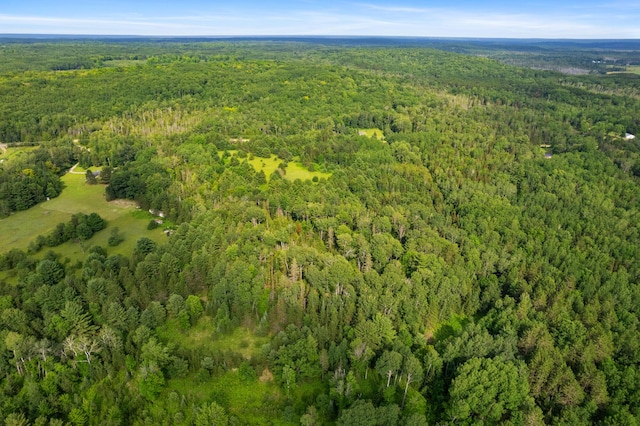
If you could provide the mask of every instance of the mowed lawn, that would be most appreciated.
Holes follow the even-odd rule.
[[[87,213],[96,212],[108,222],[107,228],[94,235],[92,239],[85,243],[85,248],[97,244],[107,248],[110,254],[130,251],[140,237],[147,236],[157,241],[166,239],[160,228],[149,232],[146,227],[151,218],[151,214],[139,211],[133,202],[122,200],[107,202],[104,197],[104,185],[87,185],[83,174],[67,174],[61,178],[66,186],[59,197],[39,204],[26,211],[18,212],[0,221],[0,253],[16,248],[25,250],[38,235],[48,235],[59,223],[69,221],[72,215],[80,212]],[[52,249],[71,260],[83,255],[83,247],[73,241]],[[118,226],[125,241],[115,248],[110,248],[107,243],[112,228]],[[44,247],[40,253],[48,252],[48,248]]]

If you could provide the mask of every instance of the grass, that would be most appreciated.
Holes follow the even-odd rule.
[[[332,174],[323,172],[315,171],[312,172],[307,169],[300,163],[288,163],[288,165],[284,178],[291,181],[295,181],[296,179],[305,180],[310,180],[317,176],[319,178],[329,178]]]
[[[610,71],[606,73],[609,74],[619,74],[623,73],[632,74],[636,74],[640,75],[640,65],[630,65],[625,67],[625,71]]]
[[[0,220],[0,253],[5,252],[14,248],[25,249],[39,235],[47,235],[55,228],[58,223],[69,221],[72,215],[79,212],[87,213],[96,212],[108,222],[107,228],[97,234],[90,240],[85,243],[86,247],[98,244],[108,249],[109,253],[130,253],[135,244],[140,237],[146,236],[160,242],[166,238],[160,229],[149,231],[145,228],[152,216],[147,213],[139,211],[133,202],[121,200],[107,202],[104,197],[104,185],[86,185],[84,175],[68,174],[62,177],[65,188],[57,198],[39,204],[26,211],[18,212],[5,219]],[[78,243],[68,242],[52,249],[53,251],[73,260],[78,259],[84,255],[82,248]],[[115,248],[110,248],[107,243],[112,227],[119,227],[125,241]],[[48,248],[43,248],[42,253],[46,252]]]
[[[330,173],[315,171],[310,171],[299,162],[289,162],[285,170],[284,180],[285,179],[292,181],[299,179],[303,181],[308,180],[312,180],[315,176],[319,179],[324,178],[328,178],[332,175]],[[250,159],[241,159],[241,161],[246,161],[258,172],[263,170],[268,180],[273,172],[275,172],[283,161],[275,155],[271,155],[270,158],[254,157]],[[231,156],[237,155],[237,151],[235,150],[228,151]],[[218,152],[219,156],[222,156],[223,151]]]
[[[128,257],[133,251],[138,240],[143,237],[147,237],[159,243],[164,242],[167,238],[160,228],[152,230],[147,230],[146,226],[153,216],[147,213],[143,221],[137,211],[125,213],[121,216],[109,221],[107,228],[97,233],[89,240],[84,243],[84,247],[76,242],[70,241],[50,249],[59,254],[62,259],[68,258],[73,263],[84,258],[87,249],[92,246],[97,245],[101,246],[107,250],[108,255],[121,254]],[[119,227],[119,234],[125,239],[118,246],[112,247],[108,245],[108,240],[114,227]],[[35,257],[41,257],[50,250],[44,247]]]
[[[383,132],[380,129],[376,128],[367,128],[365,129],[358,129],[358,133],[361,135],[366,136],[370,138],[376,138],[379,140],[384,141],[385,139]]]
[[[26,147],[7,147],[6,153],[0,149],[0,160],[8,161],[17,158],[24,156],[29,152],[34,150],[38,148],[37,146],[30,146]]]
[[[79,165],[77,165],[74,170],[75,174],[80,173],[84,175],[86,173],[87,169],[84,168]],[[89,169],[93,172],[100,171],[102,170],[102,166],[97,166],[95,167],[90,167]]]
[[[163,394],[168,395],[173,390],[189,400],[206,401],[215,401],[226,409],[229,415],[237,418],[240,424],[274,424],[290,424],[279,417],[279,411],[276,407],[284,401],[284,396],[276,384],[270,380],[246,380],[234,369],[210,378],[195,372],[184,378],[169,380]],[[231,351],[242,354],[244,358],[249,359],[260,350],[261,346],[269,341],[268,337],[257,336],[245,327],[238,327],[229,334],[216,333],[212,317],[202,316],[196,325],[183,331],[176,320],[170,319],[155,331],[160,339],[169,344],[192,351],[202,349],[200,353],[204,354],[208,348],[220,351]]]
[[[187,330],[182,330],[176,320],[169,320],[162,326],[157,329],[158,336],[163,340],[181,347],[191,350],[206,347],[210,347],[220,350],[229,350],[241,354],[244,358],[249,359],[255,354],[259,352],[261,347],[270,340],[268,337],[263,337],[257,336],[245,327],[238,327],[229,334],[218,333],[215,329],[212,318],[208,316],[204,316],[199,319],[197,324]]]
[[[278,170],[278,165],[283,162],[276,156],[272,154],[270,158],[253,157],[253,159],[247,160],[252,167],[258,172],[261,170],[263,170],[268,180],[274,171]]]
[[[230,417],[236,417],[240,424],[264,424],[268,420],[267,424],[278,425],[285,425],[292,424],[280,418],[278,411],[275,407],[283,401],[283,397],[277,386],[273,382],[245,381],[236,371],[229,371],[219,376],[206,380],[201,380],[196,373],[181,379],[173,379],[168,381],[167,386],[163,394],[167,395],[173,391],[185,396],[187,400],[215,401],[225,408]]]
[[[112,60],[104,61],[102,64],[103,67],[127,67],[146,64],[148,62],[145,60],[128,60],[125,59],[121,60]]]

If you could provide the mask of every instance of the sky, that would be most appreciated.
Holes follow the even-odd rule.
[[[581,1],[575,0],[520,0],[500,1],[443,0],[425,1],[413,0],[381,1],[292,0],[272,1],[246,0],[173,0],[111,0],[0,0],[0,34],[61,34],[171,36],[233,36],[315,35],[455,37],[609,39],[640,39],[640,0]]]

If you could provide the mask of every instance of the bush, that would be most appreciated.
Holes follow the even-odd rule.
[[[153,219],[148,223],[147,228],[148,230],[152,230],[158,228],[159,226],[158,222],[154,219]]]
[[[119,228],[118,227],[114,227],[111,231],[110,238],[109,236],[108,242],[109,246],[113,247],[119,245],[124,239],[119,232]]]
[[[270,158],[271,156],[271,152],[269,148],[267,147],[262,147],[257,149],[255,155],[259,157],[266,158]]]
[[[91,229],[94,233],[99,231],[105,229],[107,225],[106,221],[96,213],[94,212],[87,216],[86,222],[87,224]]]

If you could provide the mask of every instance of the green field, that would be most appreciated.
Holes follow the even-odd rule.
[[[630,65],[625,67],[625,71],[610,71],[606,73],[608,74],[636,74],[640,75],[640,65]]]
[[[112,60],[104,61],[102,64],[103,67],[126,67],[146,64],[148,62],[145,60],[131,60],[124,59],[120,60]]]
[[[80,212],[87,213],[96,212],[108,222],[107,228],[97,233],[92,239],[85,243],[85,247],[98,244],[108,249],[109,253],[130,253],[136,242],[141,236],[147,236],[159,242],[166,238],[161,229],[147,230],[146,226],[152,217],[149,213],[140,211],[132,201],[118,200],[107,202],[104,197],[104,185],[87,185],[83,174],[68,174],[62,177],[65,187],[60,196],[51,200],[39,204],[26,211],[18,212],[0,221],[0,254],[14,248],[26,249],[37,236],[49,234],[59,223],[69,221],[72,215]],[[68,242],[52,249],[64,257],[76,260],[83,255],[83,247],[73,242]],[[107,242],[112,228],[118,226],[125,241],[115,248],[109,248]],[[48,251],[46,247],[40,253]]]
[[[283,162],[277,156],[273,155],[270,158],[254,157],[251,159],[247,160],[252,167],[258,172],[261,170],[263,170],[268,180],[274,171],[278,170],[278,165]]]
[[[384,142],[385,138],[383,133],[381,129],[376,128],[368,128],[364,129],[358,129],[358,134],[362,136],[366,136],[370,138],[375,138]]]
[[[163,340],[171,344],[188,349],[194,349],[211,347],[211,345],[218,350],[229,350],[241,354],[245,358],[249,359],[260,351],[261,346],[269,341],[269,338],[257,336],[245,327],[239,327],[229,334],[218,333],[212,325],[213,318],[206,316],[202,316],[199,320],[197,324],[187,330],[182,330],[176,320],[169,320],[162,326],[157,329],[158,336]]]
[[[216,401],[222,405],[231,416],[235,416],[242,424],[263,424],[265,417],[269,417],[272,424],[292,424],[278,418],[278,410],[274,407],[284,402],[284,396],[274,380],[271,372],[257,371],[255,376],[263,376],[256,379],[247,381],[241,377],[236,367],[214,377],[204,377],[200,374],[193,373],[184,378],[169,380],[164,391],[165,396],[174,391],[190,400]],[[196,325],[186,330],[181,329],[177,320],[171,319],[157,329],[157,335],[166,344],[206,354],[210,350],[236,352],[248,360],[259,353],[262,346],[270,341],[269,337],[257,336],[245,327],[238,327],[228,334],[216,332],[212,317],[202,316]]]
[[[77,165],[73,168],[74,174],[80,174],[84,175],[86,172],[88,170],[78,165]],[[91,172],[101,171],[102,169],[101,165],[96,167],[90,167],[89,170],[93,171]]]
[[[323,178],[328,179],[331,175],[331,173],[316,171],[310,171],[299,162],[289,162],[285,170],[284,178],[290,181],[294,181],[298,179],[303,180],[312,180],[315,176],[319,179]],[[275,172],[283,161],[283,160],[272,154],[270,158],[255,157],[245,160],[258,172],[263,170],[268,180],[273,172]],[[238,151],[234,150],[228,151],[231,156],[236,156]],[[222,156],[224,152],[220,151],[218,155]]]
[[[292,163],[294,162],[288,164],[284,178],[291,181],[295,181],[296,179],[305,180],[309,180],[314,178],[312,177],[324,178],[328,178],[332,175],[329,173],[314,171],[312,172],[307,169],[300,163]]]
[[[25,154],[38,148],[37,146],[29,146],[27,147],[7,147],[5,151],[0,149],[0,161],[8,161],[15,158],[19,158],[26,155]]]
[[[296,422],[291,422],[281,418],[279,406],[284,402],[284,397],[278,386],[271,381],[264,381],[260,380],[248,381],[244,380],[237,371],[228,371],[222,375],[211,378],[198,377],[198,373],[192,374],[184,378],[169,380],[162,397],[158,398],[162,401],[168,399],[163,396],[168,395],[174,391],[185,396],[187,400],[215,401],[225,408],[228,414],[236,418],[239,424],[258,425],[265,424],[265,419],[269,419],[267,424],[276,425],[283,425],[300,424]]]

